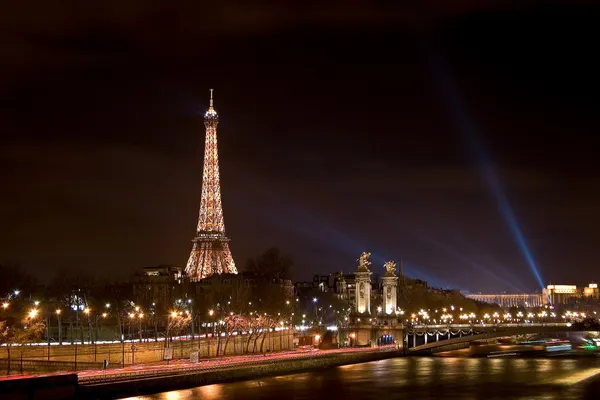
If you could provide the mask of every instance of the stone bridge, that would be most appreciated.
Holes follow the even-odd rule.
[[[404,340],[405,349],[411,354],[422,353],[431,353],[468,347],[471,343],[479,341],[483,342],[500,338],[518,335],[567,332],[577,331],[570,323],[530,323],[516,324],[508,323],[506,324],[461,324],[439,325],[417,325],[406,328]]]

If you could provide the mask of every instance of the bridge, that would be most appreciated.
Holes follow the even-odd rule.
[[[569,323],[508,323],[504,324],[460,324],[438,325],[413,325],[405,330],[405,348],[411,353],[430,353],[468,347],[472,342],[493,340],[504,337],[519,335],[549,333],[569,332],[578,330]]]

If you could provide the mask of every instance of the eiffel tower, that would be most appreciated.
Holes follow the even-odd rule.
[[[231,273],[238,274],[228,244],[229,240],[225,234],[220,185],[217,142],[217,135],[218,115],[213,106],[213,89],[210,89],[210,103],[208,111],[205,113],[204,122],[206,130],[201,201],[196,235],[192,241],[193,247],[185,271],[191,281],[198,281],[215,274]]]

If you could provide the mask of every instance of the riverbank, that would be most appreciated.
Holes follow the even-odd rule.
[[[112,374],[106,377],[80,377],[77,393],[79,398],[94,399],[101,399],[118,397],[126,397],[194,387],[211,384],[250,379],[265,376],[290,374],[345,365],[361,363],[395,357],[401,354],[393,347],[370,349],[354,349],[346,351],[322,351],[305,354],[298,354],[282,357],[269,356],[259,360],[252,360],[234,365],[229,364],[221,365],[209,365],[177,368],[168,370],[160,369],[130,372],[126,374]]]

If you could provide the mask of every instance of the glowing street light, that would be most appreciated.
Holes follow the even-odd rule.
[[[61,313],[61,310],[59,309],[58,309],[54,312],[58,315],[62,314]]]
[[[87,315],[89,315],[90,311],[91,311],[89,307],[88,309],[87,306],[84,310],[84,313]]]
[[[3,309],[5,309],[5,310],[9,307],[9,303],[8,302],[4,302],[2,305]]]
[[[102,314],[103,319],[104,318],[107,318],[108,314],[106,312]]]
[[[209,309],[209,315],[212,316],[213,316],[214,312],[215,311],[211,309],[210,311]]]
[[[105,308],[109,309],[111,305],[109,304],[111,303],[106,303],[105,306]]]
[[[178,312],[175,311],[171,312],[171,316],[172,318],[176,318],[177,317],[177,313]]]
[[[34,309],[30,310],[29,314],[28,314],[31,319],[35,318],[37,316],[38,312],[38,310],[37,309]]]

